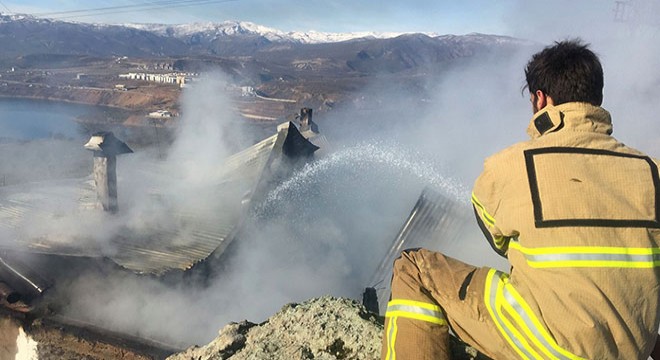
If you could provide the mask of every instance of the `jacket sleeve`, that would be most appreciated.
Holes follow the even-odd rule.
[[[494,171],[489,170],[488,161],[486,161],[483,172],[476,181],[472,192],[471,199],[478,224],[492,248],[501,256],[506,257],[511,236],[506,236],[497,225],[497,212],[502,200],[500,196],[502,192],[499,185],[500,181]]]

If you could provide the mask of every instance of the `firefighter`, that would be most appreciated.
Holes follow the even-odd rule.
[[[488,158],[473,188],[472,202],[478,223],[495,252],[507,258],[511,265],[510,273],[470,265],[436,252],[420,249],[404,251],[394,263],[391,300],[387,307],[382,359],[448,359],[448,329],[488,357],[499,359],[647,359],[653,350],[659,325],[660,271],[660,184],[657,161],[613,138],[610,114],[602,106],[603,73],[599,58],[584,44],[577,39],[558,42],[533,55],[524,71],[534,114],[527,130],[531,139],[514,145]]]

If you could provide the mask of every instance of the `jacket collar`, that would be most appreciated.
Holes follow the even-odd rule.
[[[578,131],[602,133],[610,135],[612,131],[611,117],[608,111],[600,107],[581,102],[570,102],[555,106],[549,105],[537,112],[533,117],[526,131],[531,138],[537,138],[543,135],[563,129],[569,129],[573,131]]]

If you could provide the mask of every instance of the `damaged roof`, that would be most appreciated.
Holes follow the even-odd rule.
[[[106,241],[100,241],[103,219],[112,221],[111,214],[105,213],[99,209],[94,179],[90,178],[0,187],[0,240],[0,248],[66,256],[107,257],[126,269],[139,273],[160,275],[170,270],[187,270],[213,253],[222,252],[231,240],[248,211],[267,193],[275,180],[292,171],[291,163],[296,159],[308,159],[325,141],[314,132],[303,129],[304,136],[294,123],[280,125],[276,134],[228,158],[223,164],[219,164],[220,174],[210,190],[216,196],[222,199],[222,204],[210,204],[206,207],[174,208],[167,225],[137,230],[125,227]],[[72,206],[80,216],[80,221],[89,220],[87,236],[67,234],[66,224],[44,231],[37,231],[40,225],[50,223],[59,216],[57,209]],[[156,188],[151,195],[154,205],[167,204],[168,195]]]
[[[430,188],[425,188],[393,241],[373,276],[370,284],[376,288],[377,299],[389,299],[389,284],[392,272],[392,265],[402,250],[421,247],[432,248],[434,242],[450,243],[459,237],[469,216],[469,208],[458,202]],[[383,311],[387,301],[381,301],[379,305]]]

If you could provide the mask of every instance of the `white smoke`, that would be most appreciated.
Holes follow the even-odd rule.
[[[629,2],[626,11],[625,21],[615,21],[617,14],[614,0],[605,2],[596,0],[578,1],[561,0],[553,2],[552,6],[545,6],[533,2],[517,1],[517,12],[511,13],[509,20],[518,19],[527,19],[527,21],[507,21],[510,27],[509,31],[512,35],[520,36],[539,41],[543,45],[548,45],[557,40],[579,37],[591,45],[592,50],[599,55],[604,68],[605,82],[603,107],[611,112],[614,126],[614,136],[622,140],[628,145],[657,156],[660,152],[660,147],[657,142],[659,126],[654,118],[660,108],[660,104],[652,99],[652,94],[656,92],[660,83],[660,76],[657,70],[660,63],[660,45],[656,40],[660,30],[659,22],[653,18],[660,8],[656,0],[644,0]]]
[[[398,86],[395,78],[384,76],[363,91],[366,97],[380,97],[382,106],[365,117],[351,109],[337,110],[318,121],[322,132],[327,134],[335,150],[330,156],[302,170],[270,194],[262,208],[266,216],[249,224],[220,273],[203,286],[183,281],[173,284],[127,272],[108,274],[89,271],[58,287],[69,293],[65,313],[119,330],[180,345],[207,342],[226,322],[246,319],[260,321],[287,302],[324,294],[357,297],[369,278],[424,187],[431,185],[457,197],[466,197],[487,156],[527,137],[524,132],[532,113],[527,94],[520,94],[524,84],[523,69],[531,54],[554,41],[578,36],[590,43],[604,64],[606,84],[604,107],[612,112],[616,136],[657,156],[660,125],[652,122],[659,104],[652,99],[660,81],[657,72],[660,46],[648,34],[648,30],[615,23],[610,9],[599,1],[561,1],[552,6],[520,1],[520,10],[508,15],[509,34],[536,41],[538,46],[522,47],[519,53],[474,58],[449,72],[428,78],[425,88],[414,91]],[[166,189],[171,199],[167,207],[201,207],[218,199],[203,190],[219,171],[219,165],[230,152],[227,140],[236,137],[236,115],[223,91],[225,81],[220,76],[184,94],[185,120],[160,177],[139,177],[154,160],[137,154],[120,159],[120,205],[127,211],[121,226],[147,230],[156,226],[170,226],[168,208],[146,206],[150,188]],[[505,266],[485,243],[475,224],[459,243],[443,244],[439,238],[433,248],[478,265]]]

